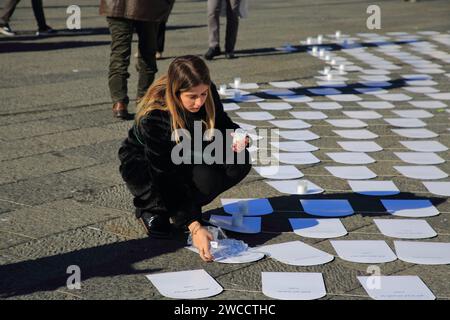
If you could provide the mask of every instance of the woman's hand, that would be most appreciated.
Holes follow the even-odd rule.
[[[200,257],[203,261],[208,262],[213,261],[214,257],[212,255],[210,251],[210,243],[213,239],[212,235],[206,228],[202,227],[198,221],[195,221],[188,226],[191,233],[193,245],[198,249]]]
[[[238,141],[234,142],[233,142],[232,146],[232,150],[235,152],[239,153],[243,151],[250,143],[250,139],[248,135],[247,135],[245,139],[245,143],[239,143]],[[235,134],[236,133],[232,132],[231,134],[234,138]]]

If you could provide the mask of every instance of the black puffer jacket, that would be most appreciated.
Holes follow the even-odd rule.
[[[177,165],[172,162],[171,155],[172,150],[176,143],[171,140],[171,118],[168,111],[154,110],[140,120],[140,125],[134,125],[129,131],[128,137],[123,142],[119,151],[119,158],[121,162],[120,169],[121,174],[131,192],[135,196],[134,203],[137,209],[137,215],[139,215],[139,210],[162,214],[171,214],[177,226],[187,225],[192,221],[200,219],[201,210],[196,203],[191,180],[189,176],[191,164],[181,164]],[[215,106],[215,128],[226,134],[226,129],[235,129],[240,127],[231,120],[224,110],[215,86],[213,83],[211,89]],[[193,138],[193,125],[194,121],[205,119],[206,113],[203,106],[196,114],[186,112],[187,128]],[[211,142],[203,142],[202,151],[207,145]],[[224,134],[224,146],[226,147]]]

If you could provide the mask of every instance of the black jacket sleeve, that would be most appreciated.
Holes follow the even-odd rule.
[[[141,141],[144,145],[145,156],[149,163],[149,172],[153,183],[159,190],[162,195],[163,201],[169,213],[173,218],[175,225],[179,227],[188,225],[195,220],[201,221],[201,208],[195,203],[195,187],[182,175],[173,162],[171,158],[172,147],[175,145],[171,140],[171,129],[170,118],[165,111],[155,110],[141,120],[138,132]]]

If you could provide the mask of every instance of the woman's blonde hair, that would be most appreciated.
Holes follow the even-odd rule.
[[[201,58],[191,55],[177,57],[169,66],[167,75],[161,77],[152,84],[138,104],[138,110],[135,119],[136,124],[139,125],[141,119],[154,110],[158,110],[169,111],[171,118],[171,126],[172,132],[175,132],[175,136],[177,143],[181,141],[177,131],[179,129],[186,129],[186,112],[190,112],[183,107],[180,94],[193,88],[200,85],[206,85],[210,86],[211,83],[209,71],[205,63]],[[215,107],[210,88],[209,88],[206,100],[204,105],[206,113],[206,121],[204,121],[205,129],[214,129],[215,123]]]

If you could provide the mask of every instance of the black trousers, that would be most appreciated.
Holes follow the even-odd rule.
[[[31,0],[34,15],[38,25],[38,28],[42,30],[47,27],[44,13],[43,8],[42,0]],[[16,7],[20,0],[7,0],[5,5],[3,9],[0,14],[0,24],[3,25],[8,24],[10,19],[14,12]]]
[[[245,163],[231,163],[206,165],[208,164],[189,165],[180,170],[180,174],[186,179],[190,179],[193,190],[195,205],[201,208],[211,202],[219,195],[237,184],[245,178],[251,169],[250,155],[245,149]],[[134,197],[133,203],[136,207],[136,217],[139,218],[143,212],[158,213],[153,211],[160,207],[158,201],[163,201],[169,212],[163,212],[172,216],[176,216],[177,206],[178,205],[176,195],[170,194],[160,194],[157,186],[153,185],[148,172],[146,160],[141,157],[127,157],[126,152],[121,153],[119,150],[119,157],[121,161],[120,172],[128,188]]]
[[[157,52],[161,52],[160,53],[164,52],[165,39],[166,25],[167,21],[163,21],[158,24],[157,35]]]

